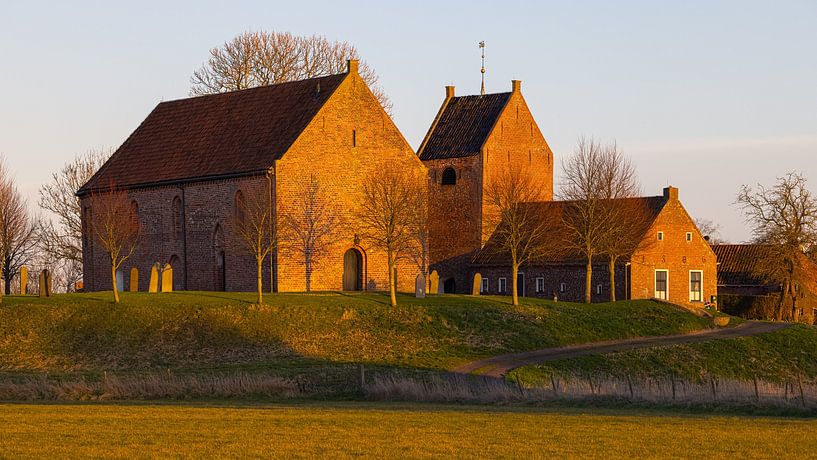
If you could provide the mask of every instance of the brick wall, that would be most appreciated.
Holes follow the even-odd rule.
[[[560,264],[544,266],[528,266],[520,268],[520,273],[524,273],[525,296],[551,299],[556,295],[559,300],[574,302],[584,302],[585,266],[581,265]],[[488,291],[484,294],[495,295],[511,295],[512,280],[510,267],[480,267],[471,271],[470,277],[471,283],[475,273],[479,272],[483,279],[488,278]],[[606,264],[594,265],[592,279],[592,302],[606,302],[610,300],[609,270]],[[625,266],[621,263],[616,270],[616,288],[617,298],[623,299],[625,295],[626,279]],[[505,278],[507,287],[505,292],[499,292],[499,278]],[[537,292],[537,278],[542,278],[543,285],[541,290]],[[522,288],[520,284],[518,293],[522,296]]]
[[[690,271],[699,270],[703,272],[702,283],[703,287],[702,299],[707,302],[711,296],[717,295],[717,267],[715,254],[699,232],[678,198],[678,189],[670,188],[665,191],[665,196],[668,200],[649,231],[642,246],[631,257],[632,291],[632,298],[651,298],[655,296],[655,271],[663,269],[669,272],[668,287],[669,301],[673,303],[692,305],[700,307],[702,303],[690,301]],[[663,241],[658,241],[658,231],[663,232]],[[691,241],[687,241],[686,233],[691,233]]]
[[[230,221],[235,210],[234,203],[236,194],[240,189],[244,194],[261,193],[266,189],[266,179],[260,176],[235,179],[197,182],[181,185],[129,190],[129,197],[137,203],[142,235],[134,255],[121,266],[125,286],[120,287],[125,290],[130,289],[129,274],[132,267],[139,269],[139,290],[147,291],[151,267],[156,262],[173,265],[174,290],[216,290],[220,288],[217,256],[220,251],[225,251],[225,289],[231,291],[255,291],[256,273],[255,258],[248,254],[231,230]],[[83,252],[85,290],[92,291],[111,289],[110,260],[95,240],[87,237],[83,241],[93,243]],[[264,265],[263,281],[265,290],[269,290],[270,267],[268,258]],[[83,209],[88,206],[89,197],[82,198]]]

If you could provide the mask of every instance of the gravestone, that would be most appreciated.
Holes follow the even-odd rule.
[[[428,292],[431,294],[439,294],[439,277],[438,272],[434,269],[429,276],[430,287]]]
[[[122,271],[121,270],[117,270],[115,274],[116,278],[116,287],[118,292],[123,292],[124,290],[124,275]]]
[[[152,266],[151,269],[149,283],[149,293],[158,293],[158,263]]]
[[[424,276],[422,274],[418,274],[415,281],[415,298],[425,298],[425,294],[426,284]]]
[[[173,290],[172,284],[173,280],[173,270],[171,264],[166,264],[162,270],[161,275],[161,292],[172,292]]]
[[[43,272],[45,275],[45,295],[49,297],[51,297],[50,296],[52,292],[52,277],[50,272],[48,269],[44,269]]]
[[[45,288],[46,284],[45,279],[45,272],[41,271],[39,275],[39,280],[38,293],[39,297],[45,297],[46,293],[45,292]]]
[[[21,266],[20,277],[20,294],[22,295],[26,295],[27,293],[28,271],[27,267],[23,266],[22,268]]]
[[[130,276],[129,291],[132,292],[138,292],[138,270],[136,267],[132,267],[130,271]]]
[[[474,276],[472,288],[472,295],[476,296],[480,295],[482,282],[482,278],[480,273],[476,273]]]

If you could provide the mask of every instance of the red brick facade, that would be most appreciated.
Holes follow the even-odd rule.
[[[350,70],[286,150],[277,160],[271,155],[266,173],[223,179],[180,180],[174,185],[145,184],[130,187],[129,194],[136,204],[143,234],[135,254],[122,266],[124,289],[129,289],[127,275],[133,266],[140,270],[140,290],[147,290],[150,268],[156,262],[172,264],[174,272],[174,288],[178,290],[210,290],[251,291],[255,289],[255,261],[242,250],[237,238],[230,229],[230,221],[236,209],[236,194],[270,194],[277,220],[297,197],[305,180],[315,173],[323,193],[341,220],[330,237],[332,244],[327,257],[317,262],[311,278],[312,290],[342,290],[345,251],[354,248],[360,256],[361,289],[384,290],[388,288],[386,255],[360,236],[353,218],[360,204],[362,181],[386,162],[416,173],[418,182],[425,183],[426,169],[356,71],[356,62],[350,62]],[[305,290],[305,272],[302,258],[283,247],[264,262],[263,284],[265,290],[300,291]],[[84,277],[86,291],[111,289],[110,264],[105,254],[86,232],[84,252]],[[414,279],[421,270],[414,261],[400,260],[397,266],[398,291],[414,291]],[[80,196],[86,220],[89,212],[89,194]],[[319,82],[314,90],[317,95],[321,90]]]

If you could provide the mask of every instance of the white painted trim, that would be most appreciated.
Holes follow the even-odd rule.
[[[699,302],[703,303],[705,298],[704,295],[704,271],[699,269],[694,270],[689,270],[688,280],[689,300],[691,302]],[[700,283],[700,300],[692,300],[691,278],[691,274],[695,272],[699,273],[701,274]]]
[[[500,294],[507,293],[507,278],[505,277],[499,277],[498,280],[498,293]],[[503,287],[503,283],[504,285],[504,290]]]
[[[658,269],[654,269],[654,297],[663,300],[669,301],[670,297],[670,273],[669,269],[660,268]],[[658,296],[657,285],[657,272],[666,272],[667,276],[666,277],[666,297],[662,299]]]

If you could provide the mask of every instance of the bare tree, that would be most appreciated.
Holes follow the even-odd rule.
[[[72,161],[65,164],[60,171],[52,174],[52,180],[39,189],[39,207],[50,214],[38,229],[40,243],[43,251],[48,253],[54,264],[58,265],[66,278],[66,288],[70,291],[82,275],[82,229],[80,200],[74,193],[89,180],[92,176],[112,154],[112,149],[92,149],[75,157]]]
[[[200,69],[195,71],[191,79],[192,86],[190,95],[201,95],[232,91],[345,72],[347,59],[359,59],[359,54],[355,47],[347,42],[333,42],[320,35],[304,36],[295,36],[287,32],[260,32],[243,32],[220,47],[211,49],[209,59]],[[378,100],[387,112],[391,113],[392,103],[379,83],[379,78],[365,62],[360,64],[360,74]]]
[[[487,228],[493,229],[491,237],[496,243],[495,249],[510,257],[512,273],[512,305],[519,305],[517,279],[520,265],[545,256],[554,249],[552,235],[555,223],[548,219],[542,217],[534,203],[544,201],[546,188],[543,178],[534,175],[527,170],[514,164],[497,172],[491,176],[485,188]]]
[[[423,232],[426,224],[421,204],[426,200],[426,179],[419,173],[385,162],[381,167],[375,169],[364,181],[362,189],[363,195],[356,219],[362,234],[373,246],[386,252],[387,256],[389,289],[391,305],[397,306],[395,270],[397,261],[409,257],[418,252],[418,235]]]
[[[711,245],[725,244],[729,243],[720,235],[721,226],[710,219],[702,218],[694,219],[695,224],[699,231],[707,240]]]
[[[619,215],[617,207],[612,200],[636,196],[640,190],[633,165],[625,158],[615,143],[608,145],[603,145],[592,139],[580,138],[573,155],[564,160],[562,165],[564,177],[559,196],[563,200],[568,201],[565,205],[564,222],[571,235],[568,244],[585,258],[586,268],[585,301],[590,304],[592,297],[592,270],[593,258],[611,250],[609,242],[611,233],[619,233],[615,229],[615,217]]]
[[[230,221],[232,230],[237,237],[235,244],[242,250],[255,258],[257,271],[257,303],[261,304],[263,300],[263,293],[262,270],[263,262],[277,246],[277,236],[274,229],[273,216],[269,189],[264,188],[260,190],[247,190],[247,194],[240,193],[236,200],[234,213]]]
[[[798,318],[797,302],[800,295],[798,288],[802,276],[801,259],[817,242],[817,202],[807,187],[805,178],[797,172],[789,172],[769,188],[758,184],[756,189],[743,184],[737,198],[737,203],[743,208],[747,221],[753,228],[754,243],[768,245],[762,266],[769,279],[782,284],[781,296],[775,310],[775,319],[782,320],[784,316],[784,306],[789,300],[791,307],[788,317],[795,322]]]
[[[653,221],[651,211],[646,202],[636,199],[619,198],[611,200],[606,204],[608,216],[606,220],[604,236],[600,239],[599,247],[600,253],[607,257],[609,277],[610,301],[614,303],[617,299],[615,269],[619,260],[631,254],[638,249],[646,249],[645,244],[652,244],[652,239],[643,239]]]
[[[4,291],[6,295],[10,294],[12,279],[17,276],[21,267],[32,260],[36,252],[37,241],[36,236],[37,223],[29,214],[26,202],[21,195],[7,169],[4,161],[0,158],[0,257],[2,257],[2,275],[5,281],[4,286]]]
[[[104,189],[92,192],[90,198],[90,229],[95,239],[108,256],[111,264],[111,277],[115,304],[120,302],[116,277],[116,273],[122,264],[132,256],[138,244],[141,230],[138,214],[138,205],[129,198],[127,191],[119,188],[112,182]]]
[[[282,248],[295,253],[299,255],[304,266],[306,291],[311,293],[311,278],[314,270],[329,254],[332,244],[330,237],[335,228],[341,224],[340,216],[335,212],[334,205],[324,192],[315,174],[310,174],[307,181],[303,183],[298,193],[299,199],[295,200],[290,207],[282,213],[282,230],[280,238]]]

